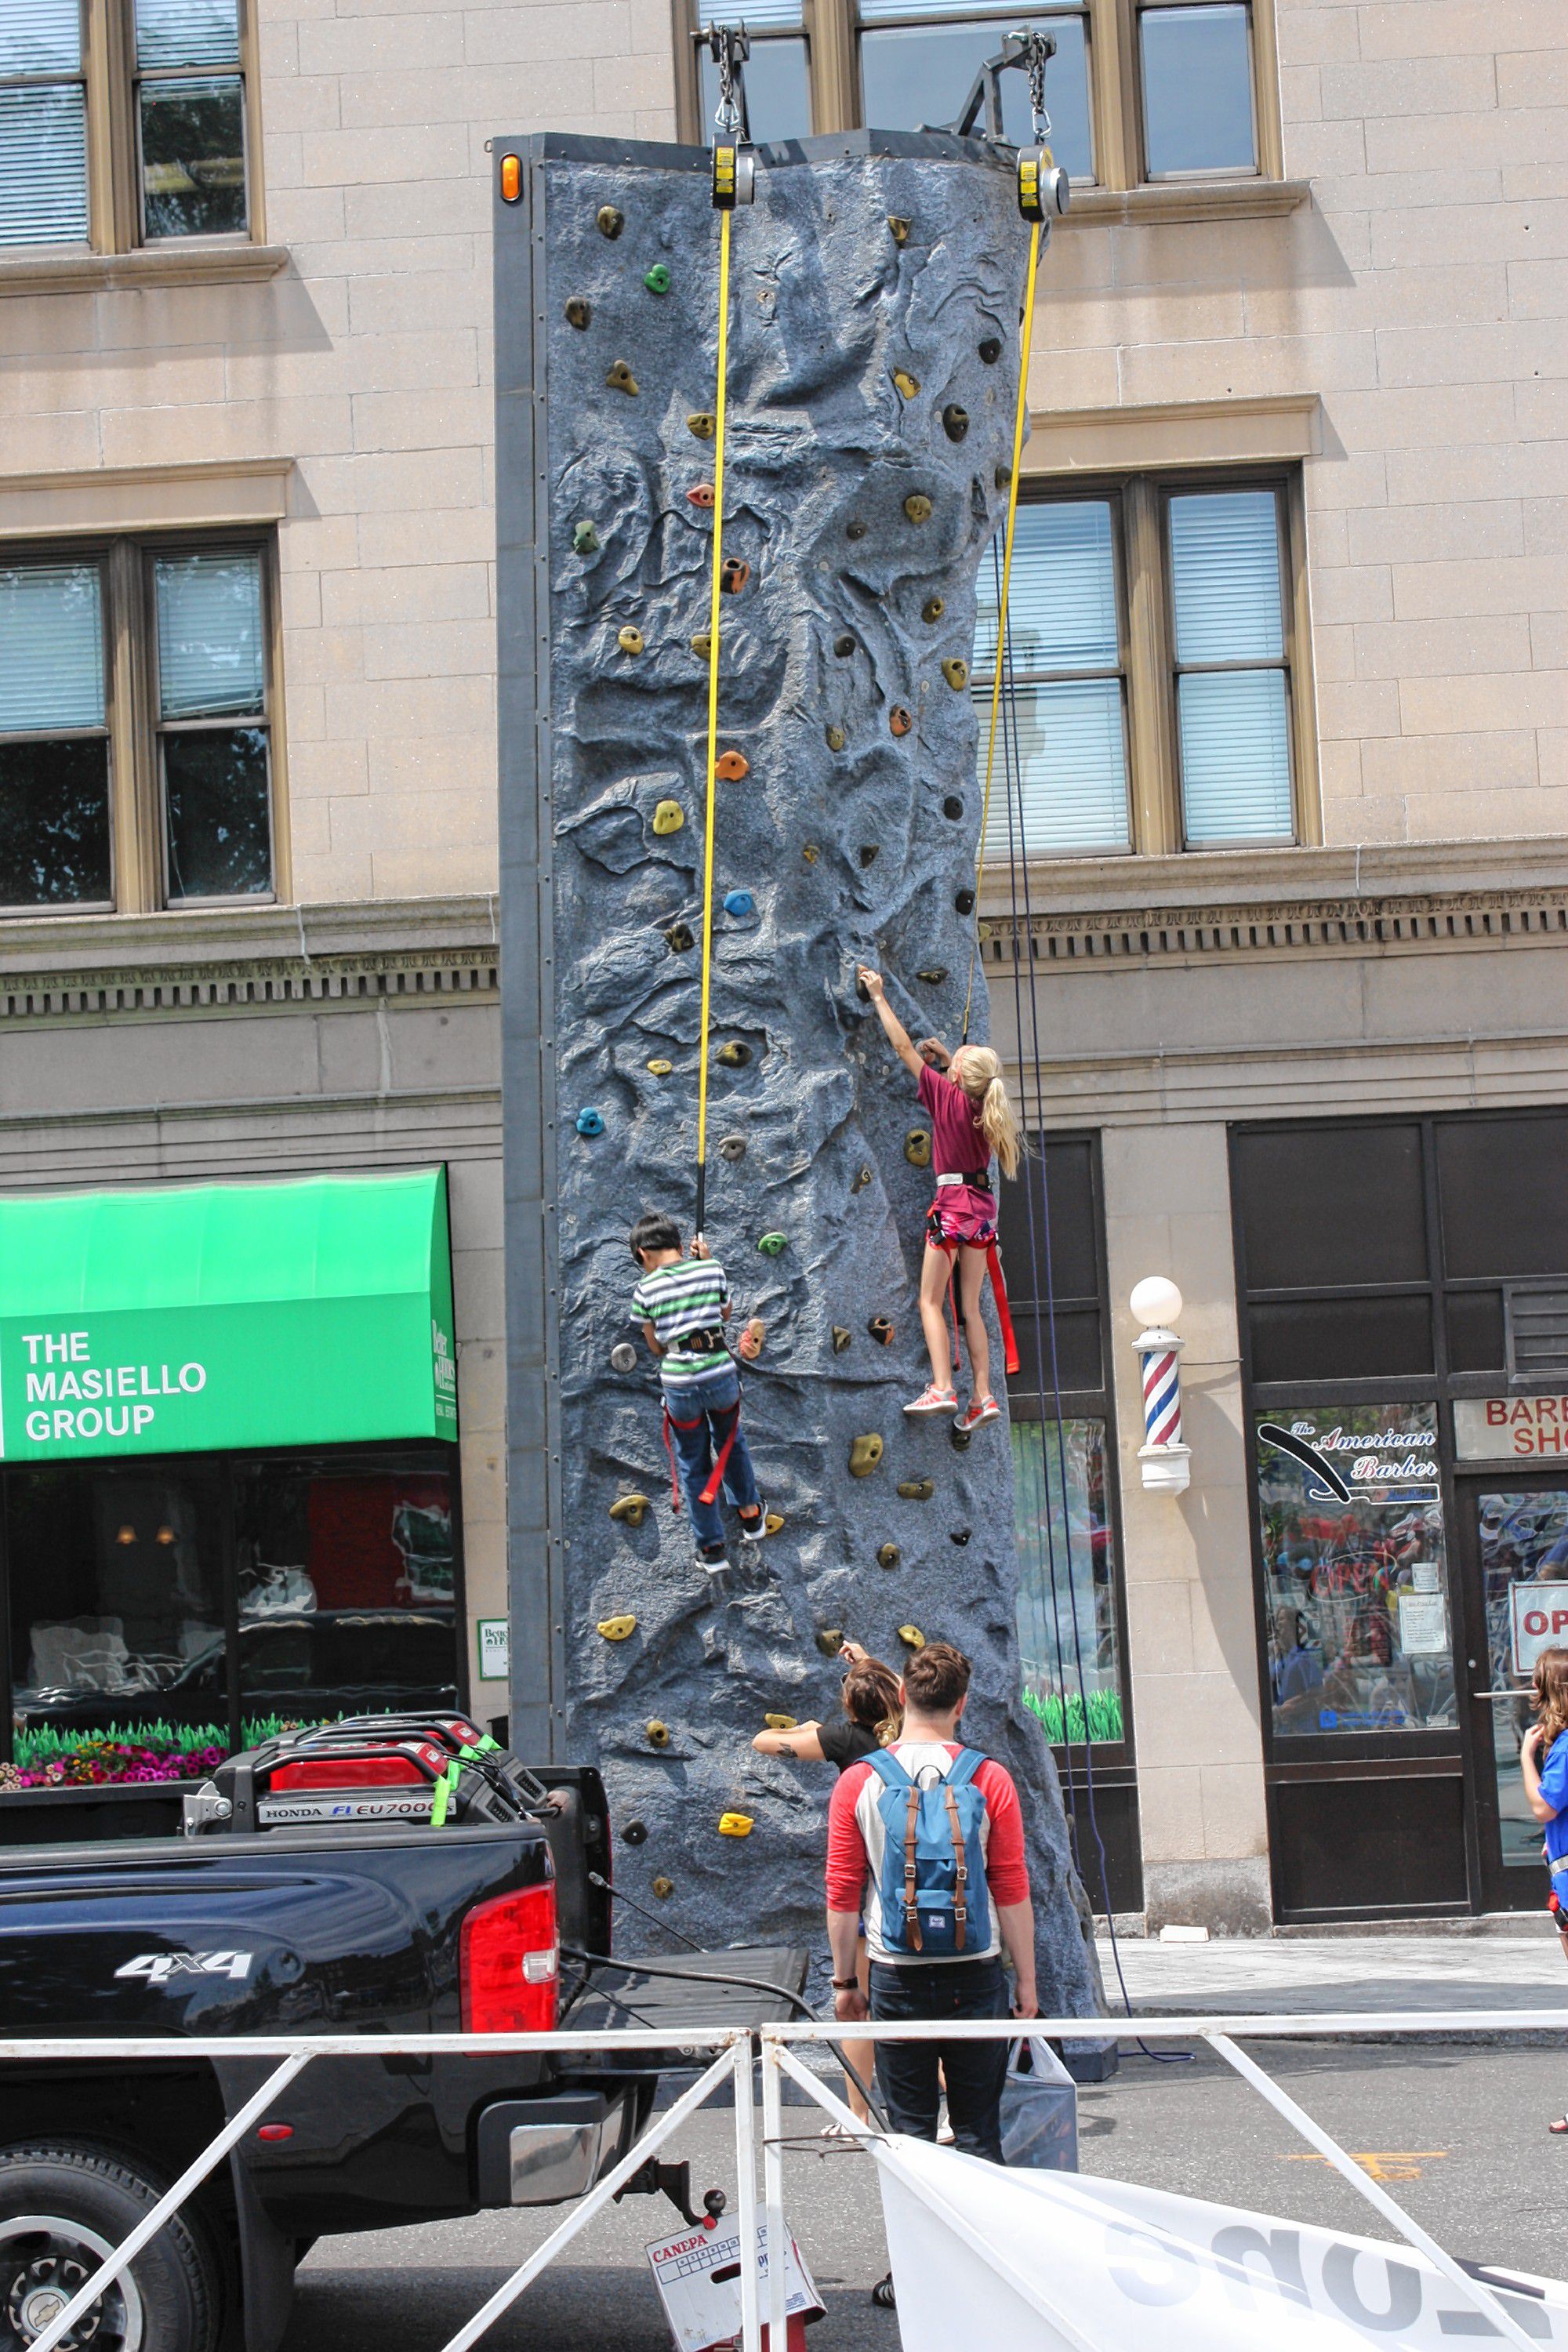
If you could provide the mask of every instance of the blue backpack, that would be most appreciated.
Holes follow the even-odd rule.
[[[865,1759],[884,1784],[875,1801],[886,1832],[879,1891],[882,1939],[890,1953],[942,1958],[961,1955],[966,1948],[972,1887],[979,1889],[984,1916],[988,1915],[982,1830],[986,1811],[984,1795],[973,1784],[973,1775],[985,1759],[980,1752],[965,1747],[953,1760],[942,1782],[921,1790],[891,1752],[879,1750]]]

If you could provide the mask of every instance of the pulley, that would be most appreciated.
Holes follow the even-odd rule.
[[[1045,223],[1048,228],[1050,218],[1067,214],[1070,199],[1069,181],[1066,171],[1055,163],[1051,149],[1041,142],[1019,149],[1017,157],[1016,187],[1019,209],[1024,219],[1032,223]]]
[[[712,152],[712,202],[715,208],[726,211],[752,204],[754,194],[754,159],[750,151],[732,142],[726,142],[716,138]]]
[[[708,26],[708,45],[718,72],[719,100],[716,110],[711,168],[711,192],[713,207],[724,213],[752,203],[754,193],[754,159],[750,151],[748,120],[742,70],[749,55],[749,37],[743,26],[713,25]]]

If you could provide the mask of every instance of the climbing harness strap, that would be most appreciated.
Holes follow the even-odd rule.
[[[993,1190],[988,1169],[973,1171],[939,1173],[935,1180],[939,1188],[962,1186],[991,1193]]]
[[[700,1427],[707,1415],[700,1414],[689,1421],[677,1420],[670,1414],[667,1402],[663,1410],[662,1433],[670,1472],[672,1513],[678,1517],[682,1509],[678,1465],[671,1432],[675,1430],[686,1431]],[[710,1504],[717,1499],[740,1428],[741,1402],[739,1398],[731,1412],[730,1425],[700,1496],[704,1504]]]
[[[1020,1371],[1020,1360],[998,1245],[994,1238],[986,1244],[987,1269],[996,1309],[998,1328],[1004,1344],[1005,1371],[1011,1378]],[[954,1370],[962,1370],[958,1315],[952,1295],[957,1273],[957,1252],[961,1246],[981,1246],[963,1244],[942,1232],[939,1218],[940,1202],[933,1201],[927,1218],[927,1243],[949,1257],[951,1264],[944,1295],[952,1328]]]

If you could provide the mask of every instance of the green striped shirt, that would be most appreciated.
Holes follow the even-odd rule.
[[[632,1305],[635,1317],[651,1326],[662,1351],[660,1373],[668,1389],[677,1391],[731,1363],[729,1349],[705,1349],[685,1347],[682,1340],[692,1332],[719,1330],[731,1295],[722,1266],[713,1259],[683,1259],[647,1272],[635,1287]]]

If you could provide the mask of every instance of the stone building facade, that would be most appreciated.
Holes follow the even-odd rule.
[[[1524,1490],[1460,1434],[1464,1403],[1551,1395],[1568,1361],[1521,1335],[1568,1257],[1529,1173],[1568,1100],[1562,943],[1568,921],[1567,92],[1556,12],[1542,0],[1087,0],[1058,9],[1051,100],[1076,198],[1040,268],[1020,567],[1043,613],[1100,609],[1098,642],[1020,625],[1008,708],[1022,713],[1022,842],[997,831],[982,904],[988,974],[1032,1127],[1078,1150],[1042,1164],[1082,1186],[1100,1353],[1065,1420],[1103,1423],[1094,1500],[1062,1492],[1066,1530],[1097,1545],[1091,1632],[1120,1736],[1066,1765],[1113,1850],[1097,1905],[1247,1932],[1283,1918],[1514,1907],[1524,1880],[1508,1853],[1508,1660],[1488,1649],[1521,1573],[1551,1581],[1552,1492],[1500,1552],[1498,1498]],[[98,851],[36,856],[12,821],[0,951],[0,1183],[25,1191],[447,1163],[451,1177],[470,1703],[499,1715],[507,1687],[477,1628],[505,1617],[489,226],[492,137],[552,128],[651,139],[694,135],[704,106],[694,24],[663,0],[586,0],[584,6],[252,0],[232,9],[68,0],[38,53],[0,58],[0,83],[56,91],[48,215],[20,209],[0,151],[0,578],[94,575],[105,635],[99,701],[40,710],[0,677],[0,766],[47,796],[44,739],[103,741]],[[778,2],[755,26],[758,135],[851,126],[874,101],[941,121],[1008,18]],[[1440,1463],[1337,1538],[1303,1532],[1255,1436],[1262,1415],[1401,1436],[1400,1412],[1428,1419]],[[250,605],[242,856],[175,738],[237,706],[179,702],[175,608],[209,557]],[[1143,1490],[1129,1288],[1149,1272],[1181,1285],[1190,1489],[1176,1498]],[[1343,1282],[1267,1238],[1270,1183],[1292,1233],[1321,1202],[1375,1234]],[[1335,1875],[1349,1822],[1447,1858],[1425,1885],[1384,1865]],[[1488,1118],[1491,1163],[1520,1171],[1516,1216],[1450,1175]],[[1075,1720],[1059,1622],[1039,1678]],[[1082,751],[1068,823],[1051,734]],[[1379,1171],[1407,1135],[1414,1209]],[[1532,1241],[1459,1247],[1464,1220]],[[1394,1344],[1419,1292],[1429,1327]],[[1398,1255],[1418,1214],[1424,1262]]]

